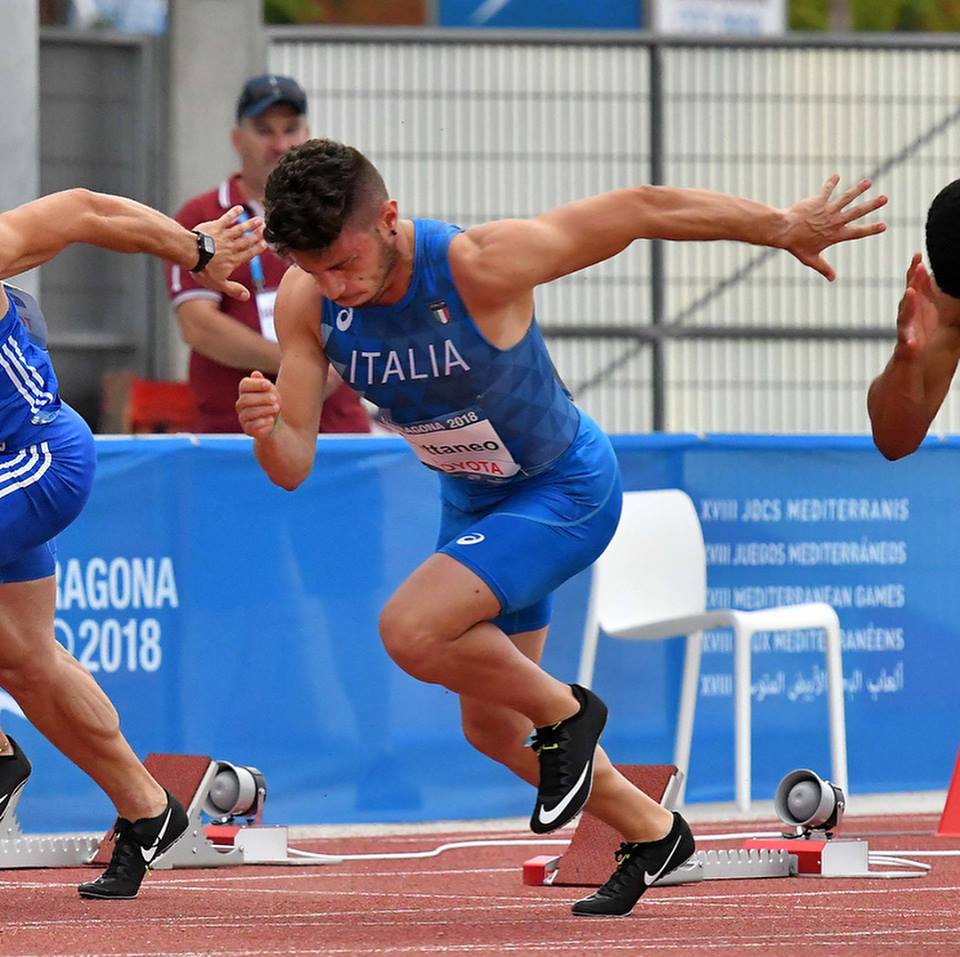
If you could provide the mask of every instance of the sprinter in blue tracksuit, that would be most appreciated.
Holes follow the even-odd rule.
[[[266,188],[267,239],[300,268],[287,271],[275,307],[283,361],[276,386],[256,372],[242,381],[237,407],[243,429],[254,438],[257,458],[273,482],[292,490],[312,469],[324,385],[330,363],[347,383],[379,407],[384,424],[404,437],[424,464],[440,473],[442,521],[437,550],[398,588],[381,615],[381,637],[389,654],[407,673],[460,694],[464,732],[471,743],[539,788],[530,827],[540,834],[559,828],[585,806],[624,836],[616,870],[606,885],[573,908],[578,915],[626,914],[648,886],[690,857],[695,845],[682,816],[668,812],[625,780],[597,745],[607,715],[603,702],[587,689],[557,681],[539,667],[555,587],[592,563],[612,537],[619,517],[621,494],[617,463],[608,439],[591,419],[574,405],[555,372],[534,319],[534,287],[609,258],[638,238],[732,240],[783,248],[830,279],[834,275],[820,253],[835,242],[878,233],[884,226],[857,222],[886,201],[881,198],[850,206],[870,185],[865,180],[835,198],[836,176],[819,193],[784,210],[712,192],[651,187],[618,190],[560,207],[532,219],[494,222],[464,230],[443,222],[401,218],[378,172],[358,150],[327,140],[313,140],[288,152],[271,175]],[[523,745],[534,728],[533,749]]]
[[[188,821],[182,807],[147,772],[120,733],[118,713],[91,676],[55,639],[55,538],[81,511],[91,490],[95,463],[94,442],[88,425],[62,399],[46,343],[46,321],[35,299],[19,288],[0,282],[0,686],[11,694],[31,723],[103,788],[117,808],[116,843],[110,864],[102,876],[81,886],[81,897],[135,898],[148,864],[183,832]],[[247,290],[227,279],[232,270],[264,248],[257,224],[234,225],[240,207],[191,232],[159,212],[127,199],[76,189],[52,194],[0,215],[0,281],[44,263],[73,243],[86,243],[121,252],[145,252],[194,270],[209,287],[243,297]],[[15,742],[0,731],[0,818],[30,774],[30,763]]]

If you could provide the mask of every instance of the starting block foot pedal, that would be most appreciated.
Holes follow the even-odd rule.
[[[74,867],[88,863],[96,852],[99,842],[95,837],[53,835],[47,836],[31,836],[23,834],[16,812],[25,782],[12,794],[0,820],[0,869],[60,867]]]
[[[570,843],[561,860],[553,884],[570,886],[599,886],[607,880],[614,866],[614,857],[621,839],[614,829],[586,811],[581,817]],[[668,808],[672,807],[683,778],[682,773],[673,765],[616,765],[617,770],[633,784],[655,801]]]

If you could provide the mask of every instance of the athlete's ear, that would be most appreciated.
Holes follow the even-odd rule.
[[[399,221],[399,217],[397,201],[393,199],[383,201],[380,213],[380,223],[388,234],[396,235]]]

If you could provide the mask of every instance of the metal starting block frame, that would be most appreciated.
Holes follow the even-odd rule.
[[[679,885],[711,880],[776,878],[796,876],[798,872],[798,857],[784,850],[748,849],[697,850],[686,863],[655,882],[655,886]],[[528,885],[552,885],[556,879],[561,858],[557,856],[543,855],[528,860],[523,867],[523,882]]]
[[[739,849],[727,850],[697,850],[688,861],[656,882],[656,886],[678,885],[709,880],[776,878],[796,876],[798,872],[798,860],[796,855],[783,850],[749,849]]]
[[[23,833],[16,814],[18,804],[23,791],[24,783],[12,795],[0,820],[0,870],[24,868],[69,867],[81,866],[90,862],[96,853],[101,841],[95,837],[78,835],[74,836],[64,835],[30,836]]]

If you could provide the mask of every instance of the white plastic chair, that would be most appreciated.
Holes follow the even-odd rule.
[[[577,683],[591,687],[600,631],[619,639],[657,639],[687,635],[674,762],[687,778],[702,651],[702,630],[732,627],[734,636],[735,780],[737,809],[749,810],[751,798],[751,639],[755,632],[821,628],[825,633],[826,672],[833,782],[847,794],[847,761],[839,622],[835,610],[827,603],[811,603],[749,611],[726,609],[706,611],[706,555],[700,522],[693,501],[680,489],[624,493],[622,519],[611,543],[595,563]]]

